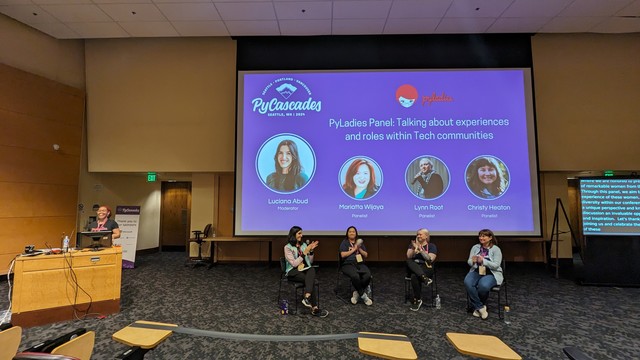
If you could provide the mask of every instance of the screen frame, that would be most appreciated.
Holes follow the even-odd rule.
[[[634,232],[614,232],[610,231],[600,232],[595,232],[585,229],[585,225],[583,201],[583,180],[636,180],[640,181],[640,176],[631,174],[630,175],[602,176],[595,176],[577,177],[578,181],[578,190],[577,188],[578,201],[579,232],[584,237],[636,237],[640,236],[640,227],[638,227],[638,231]]]
[[[243,132],[245,125],[243,120],[244,110],[241,105],[244,94],[244,74],[296,74],[319,73],[362,72],[386,72],[455,71],[485,71],[522,70],[525,76],[525,86],[523,90],[526,94],[524,109],[527,119],[526,126],[527,130],[530,186],[531,194],[531,210],[533,229],[527,232],[515,231],[496,231],[496,235],[516,237],[542,237],[542,215],[540,189],[535,108],[535,101],[532,68],[527,66],[508,68],[504,67],[492,68],[479,67],[473,68],[450,68],[446,69],[440,68],[409,69],[403,68],[389,69],[385,68],[375,69],[333,69],[281,70],[241,70],[237,72],[236,142],[235,183],[233,229],[234,235],[243,236],[276,236],[285,233],[285,229],[277,231],[259,231],[241,229],[242,204],[242,189],[241,180],[243,176],[242,161],[244,141]],[[413,234],[415,230],[397,231],[367,231],[363,229],[362,234],[377,236],[404,236]],[[328,231],[306,231],[309,235],[332,236],[343,235],[344,231],[336,229]],[[455,232],[445,232],[431,231],[434,235],[457,236],[476,235],[477,231]]]

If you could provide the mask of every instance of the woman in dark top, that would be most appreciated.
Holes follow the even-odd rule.
[[[430,242],[430,238],[429,231],[424,228],[417,231],[416,238],[411,241],[407,250],[407,258],[406,262],[409,276],[410,276],[414,296],[412,301],[411,310],[418,311],[422,304],[421,295],[422,285],[428,286],[432,283],[433,269],[432,264],[435,260],[437,256],[437,247]]]
[[[121,232],[119,226],[116,221],[110,219],[111,211],[108,207],[103,205],[98,208],[97,213],[97,219],[88,225],[88,231],[112,231],[112,239],[114,240],[120,238]]]
[[[342,242],[340,246],[340,255],[342,259],[342,263],[341,270],[345,275],[349,276],[353,285],[356,290],[353,293],[351,300],[352,304],[357,304],[359,298],[368,306],[371,306],[373,302],[368,296],[366,291],[369,285],[371,278],[371,273],[369,269],[364,263],[364,259],[368,257],[368,253],[362,239],[359,238],[357,230],[354,226],[350,226],[346,232],[346,237]]]

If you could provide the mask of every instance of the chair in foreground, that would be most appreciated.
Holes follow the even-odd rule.
[[[22,328],[19,326],[13,326],[9,324],[2,324],[4,329],[0,333],[0,344],[2,344],[0,347],[0,359],[11,359],[17,352],[20,344],[22,332]]]
[[[297,314],[298,302],[299,298],[301,302],[304,295],[304,284],[296,282],[289,280],[286,274],[286,260],[283,256],[280,259],[281,277],[279,283],[278,297],[277,301],[277,305],[280,306],[282,298],[282,289],[283,283],[291,289],[294,301],[294,311],[290,314]],[[314,284],[318,298],[318,306],[320,306],[320,296],[319,283],[317,279],[315,279]],[[298,292],[300,292],[300,297],[298,297]]]
[[[564,347],[563,350],[564,353],[569,359],[574,360],[592,360],[594,359],[590,357],[584,353],[582,351],[580,348],[574,346],[570,346],[568,347]]]
[[[16,354],[13,358],[15,360],[39,360],[90,360],[95,341],[95,332],[91,331],[87,331],[83,328],[80,328],[54,339],[44,341],[33,346],[20,353]]]
[[[43,341],[36,344],[26,349],[25,352],[50,353],[56,348],[63,344],[68,342],[77,337],[81,336],[87,332],[85,328],[79,328],[64,334],[56,338]]]
[[[95,340],[95,331],[87,331],[87,332],[53,349],[51,352],[52,355],[60,355],[69,356],[77,358],[81,360],[90,360],[93,351]]]
[[[147,352],[154,349],[165,340],[172,335],[174,329],[177,329],[177,325],[145,321],[136,321],[136,322],[118,331],[112,335],[112,339],[131,347],[115,358],[126,360],[142,360]]]
[[[483,359],[516,360],[522,360],[522,357],[514,351],[497,337],[488,335],[467,334],[461,333],[446,333],[446,337],[456,349],[459,353]]]

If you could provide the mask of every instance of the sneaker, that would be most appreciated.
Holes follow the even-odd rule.
[[[361,298],[365,304],[365,305],[370,306],[373,304],[372,300],[370,299],[366,293],[364,293],[361,297]]]
[[[423,275],[422,278],[423,283],[427,286],[431,285],[432,281],[433,282],[431,278],[430,278],[425,275]]]
[[[480,317],[484,320],[486,320],[488,316],[488,312],[486,306],[483,306],[483,307],[477,310],[480,315]]]
[[[410,309],[413,311],[418,311],[420,308],[422,304],[422,300],[420,299],[414,299]]]
[[[473,312],[473,316],[475,317],[479,317],[481,316],[478,310],[474,310]]]
[[[359,295],[357,291],[354,291],[352,296],[351,299],[351,303],[355,305],[356,304],[357,304],[359,297]]]
[[[310,297],[305,297],[304,299],[303,297],[302,304],[306,307],[311,308],[312,306],[312,304],[310,302]]]
[[[314,316],[323,318],[328,316],[329,312],[326,310],[322,310],[317,308],[313,310],[312,311],[312,315]]]

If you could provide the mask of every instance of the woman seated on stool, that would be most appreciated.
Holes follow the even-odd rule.
[[[372,305],[372,301],[367,294],[366,291],[371,279],[371,272],[364,263],[364,259],[368,257],[368,253],[363,243],[362,239],[358,238],[358,234],[357,230],[354,226],[350,226],[347,230],[346,237],[342,242],[340,246],[340,254],[342,261],[341,272],[350,277],[352,283],[356,291],[354,291],[351,300],[352,304],[357,304],[358,299],[362,299],[364,303],[368,306]]]
[[[502,254],[500,249],[497,245],[497,240],[491,230],[487,229],[479,230],[479,244],[475,244],[470,251],[468,260],[468,264],[471,268],[464,280],[464,284],[473,310],[473,316],[487,319],[488,315],[486,304],[490,291],[493,287],[502,283],[503,279],[503,275],[501,266],[502,258]]]
[[[417,231],[416,239],[412,240],[407,250],[407,261],[406,261],[409,277],[410,275],[413,292],[413,298],[411,310],[418,311],[422,304],[421,296],[422,284],[429,286],[432,282],[433,271],[432,262],[437,258],[437,248],[434,244],[430,243],[430,238],[429,231],[424,228]]]
[[[290,230],[288,236],[288,242],[284,249],[284,255],[287,261],[286,266],[286,274],[289,280],[291,281],[305,284],[304,289],[304,296],[302,302],[303,305],[311,309],[312,316],[325,317],[328,315],[328,311],[319,309],[317,305],[318,300],[315,286],[314,285],[316,274],[315,268],[310,267],[313,261],[315,247],[316,248],[320,242],[316,241],[307,244],[302,241],[303,232],[301,228],[297,226],[293,226]]]

